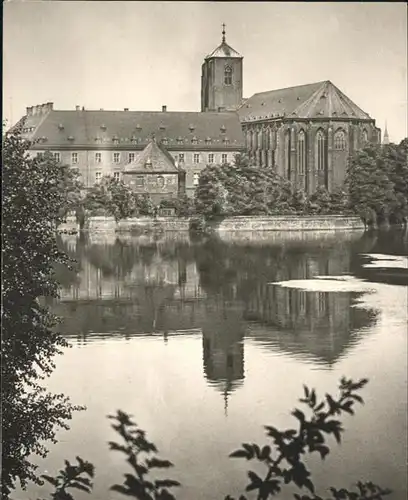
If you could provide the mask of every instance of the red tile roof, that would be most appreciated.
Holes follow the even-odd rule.
[[[269,91],[255,94],[240,106],[238,112],[241,121],[251,121],[281,117],[283,116],[293,118],[320,118],[371,119],[369,115],[362,110],[334,85],[329,81],[324,81],[310,84]]]

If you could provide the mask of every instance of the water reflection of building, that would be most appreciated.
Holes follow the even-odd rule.
[[[264,294],[259,292],[246,307],[244,317],[252,322],[250,330],[251,337],[279,350],[312,359],[322,364],[331,365],[343,356],[349,346],[357,341],[362,328],[371,323],[375,317],[375,313],[351,306],[358,294],[347,292],[332,292],[306,291],[293,288],[287,288],[276,285],[270,285],[262,289]]]
[[[66,318],[60,327],[65,335],[75,335],[84,341],[93,336],[129,336],[141,333],[157,333],[167,337],[173,332],[202,332],[204,374],[209,384],[221,391],[226,397],[244,381],[244,338],[248,336],[254,341],[292,356],[301,357],[322,364],[331,365],[341,358],[350,346],[357,341],[362,330],[375,319],[374,313],[351,307],[355,294],[308,292],[271,285],[280,280],[307,279],[322,275],[339,275],[350,273],[350,243],[310,242],[304,248],[299,242],[265,246],[235,245],[213,242],[208,245],[189,245],[185,242],[157,241],[139,238],[109,244],[91,242],[69,247],[79,260],[79,275],[74,279],[66,280],[61,300],[55,307],[55,312]]]
[[[203,354],[204,372],[206,377],[209,382],[223,392],[225,404],[225,411],[227,411],[228,397],[231,392],[242,383],[244,376],[244,325],[242,321],[241,315],[237,310],[225,308],[223,305],[215,304],[210,314],[205,320],[203,327]]]

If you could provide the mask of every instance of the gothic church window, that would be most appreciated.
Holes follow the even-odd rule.
[[[291,139],[290,135],[290,130],[288,130],[285,134],[285,169],[287,173],[287,177],[289,180],[291,176],[290,167],[290,162],[291,146],[290,139]]]
[[[325,136],[322,130],[319,130],[316,135],[316,157],[317,169],[318,171],[322,171],[326,170],[326,160],[325,149],[326,143]]]
[[[305,170],[306,151],[305,142],[305,134],[303,130],[301,130],[298,135],[298,168],[299,174],[304,174]]]
[[[346,139],[345,132],[342,130],[337,130],[334,136],[334,149],[337,150],[345,150],[346,148]]]
[[[224,73],[224,84],[227,85],[232,85],[232,70],[231,66],[227,65],[225,68]]]

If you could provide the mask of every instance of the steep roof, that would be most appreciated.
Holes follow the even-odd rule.
[[[302,118],[316,118],[323,117],[328,118],[361,119],[366,120],[372,118],[354,103],[333,84],[329,81],[325,81],[315,83],[258,93],[255,94],[240,106],[238,112],[241,121],[247,121],[281,117]]]
[[[166,147],[172,149],[212,149],[216,148],[225,149],[239,149],[244,147],[244,139],[238,115],[232,112],[178,112],[124,111],[52,110],[42,114],[27,116],[24,128],[34,127],[34,132],[27,132],[27,136],[31,139],[43,139],[36,148],[45,147],[116,147],[141,149],[148,143],[153,135],[160,141],[166,142]]]
[[[176,173],[180,170],[176,166],[173,157],[167,152],[165,148],[158,144],[155,139],[151,139],[139,157],[133,162],[125,166],[125,173],[141,172],[146,173],[150,172],[152,173],[156,172],[165,173]]]
[[[204,58],[206,59],[217,58],[244,58],[240,54],[229,45],[225,42],[223,41],[221,44],[208,55]]]

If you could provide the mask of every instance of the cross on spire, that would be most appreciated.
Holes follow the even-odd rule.
[[[226,39],[225,34],[226,36],[226,34],[225,30],[226,26],[224,22],[222,25],[223,30],[222,31],[222,43],[225,43]]]

